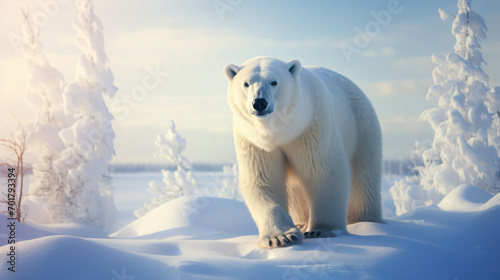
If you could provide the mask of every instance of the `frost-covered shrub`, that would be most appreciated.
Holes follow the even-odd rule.
[[[396,215],[401,215],[418,206],[422,206],[426,205],[427,199],[427,194],[423,189],[418,183],[418,178],[415,176],[408,176],[403,180],[395,182],[395,185],[390,189],[390,193],[395,203],[396,209]]]
[[[468,0],[458,0],[459,10],[452,27],[452,34],[456,37],[455,52],[444,55],[433,54],[432,59],[437,65],[433,72],[434,85],[429,88],[427,99],[438,100],[438,106],[423,112],[420,118],[430,123],[434,131],[432,146],[419,152],[422,165],[415,167],[416,176],[398,182],[391,190],[399,214],[420,205],[437,204],[448,193],[456,187],[463,184],[470,184],[492,193],[498,190],[500,163],[498,156],[499,142],[499,96],[497,91],[488,87],[489,77],[481,68],[484,61],[481,54],[479,41],[486,37],[486,25],[479,15],[472,11]]]
[[[176,165],[176,171],[162,170],[164,186],[152,181],[149,184],[149,192],[156,195],[149,204],[145,204],[143,208],[137,210],[133,213],[139,218],[153,209],[175,198],[188,194],[192,194],[196,187],[196,180],[191,172],[192,166],[188,159],[182,156],[182,152],[186,149],[186,141],[181,135],[177,133],[174,122],[172,121],[165,127],[166,133],[165,135],[158,134],[155,141],[155,145],[160,148],[153,156],[163,158]]]
[[[11,139],[6,139],[0,138],[0,153],[2,156],[0,159],[0,182],[7,187],[5,192],[2,192],[0,196],[0,204],[2,204],[3,208],[0,213],[15,219],[20,222],[24,222],[28,212],[28,208],[22,203],[25,197],[24,188],[24,174],[30,169],[25,166],[24,157],[27,149],[26,144],[26,131],[21,128],[16,134],[11,133]]]

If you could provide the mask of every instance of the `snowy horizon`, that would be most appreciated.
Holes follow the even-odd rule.
[[[193,1],[150,1],[146,4],[135,1],[100,1],[93,4],[103,22],[106,47],[118,92],[108,104],[116,119],[114,126],[116,135],[114,163],[164,163],[153,157],[155,135],[160,133],[169,120],[174,120],[179,131],[187,140],[186,156],[194,163],[226,163],[235,161],[232,135],[231,114],[226,101],[227,83],[221,69],[227,63],[241,64],[254,56],[267,55],[285,60],[298,59],[305,65],[320,65],[334,70],[349,77],[363,89],[374,105],[383,127],[384,155],[386,159],[400,159],[407,158],[415,140],[429,142],[433,134],[430,125],[418,119],[422,111],[435,106],[436,102],[424,100],[428,87],[432,85],[432,53],[453,50],[454,38],[450,33],[452,20],[443,22],[439,16],[438,7],[450,13],[456,13],[456,3],[418,3],[414,1],[391,1],[376,3],[365,1],[361,4],[320,2],[309,7],[291,2],[287,6],[259,1],[234,1],[235,5],[218,11],[213,4],[225,1],[205,1],[201,3]],[[33,120],[34,115],[24,99],[27,91],[27,77],[24,57],[14,49],[9,41],[9,34],[20,34],[21,29],[18,17],[20,7],[29,7],[40,23],[40,39],[45,53],[52,65],[67,75],[73,75],[78,49],[74,44],[75,34],[71,24],[77,12],[72,1],[38,1],[0,2],[0,34],[4,34],[0,41],[0,117],[4,126],[0,136],[7,136],[5,126],[15,129],[14,115],[23,125]],[[488,37],[483,43],[482,53],[488,64],[483,67],[494,83],[500,75],[500,58],[497,53],[500,45],[500,33],[488,32]],[[473,7],[485,20],[489,30],[498,30],[500,26],[499,2],[491,1],[475,1]],[[354,39],[366,28],[375,28],[367,43],[357,48]],[[346,56],[342,51],[341,45],[349,44],[361,52]],[[145,87],[145,80],[150,87],[143,96],[133,95],[134,91]],[[389,5],[394,5],[389,19],[380,18],[380,11],[389,11]],[[65,80],[72,80],[75,76],[65,76]],[[58,3],[51,6],[43,3]]]

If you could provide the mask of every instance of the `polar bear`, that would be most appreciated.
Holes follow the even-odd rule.
[[[382,222],[380,186],[381,182],[382,152],[381,131],[377,116],[369,100],[357,86],[344,76],[322,67],[302,67],[300,61],[294,60],[287,63],[271,57],[256,57],[239,66],[231,64],[225,66],[224,72],[228,80],[228,102],[233,114],[233,127],[235,147],[239,166],[239,183],[242,194],[259,231],[258,246],[265,248],[276,248],[300,243],[305,238],[330,237],[346,231],[346,224],[361,221]]]

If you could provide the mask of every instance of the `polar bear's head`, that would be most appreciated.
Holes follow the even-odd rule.
[[[229,82],[228,95],[228,102],[234,114],[235,128],[256,145],[266,150],[271,150],[277,146],[289,142],[304,130],[299,123],[297,127],[296,119],[302,115],[301,102],[303,98],[300,91],[300,82],[301,62],[294,60],[287,63],[277,59],[266,57],[257,57],[246,62],[241,66],[230,64],[225,66],[224,72]]]

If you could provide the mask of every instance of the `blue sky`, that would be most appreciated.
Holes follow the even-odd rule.
[[[422,110],[435,106],[436,101],[425,101],[427,89],[432,83],[432,52],[452,52],[455,41],[451,33],[451,20],[441,21],[437,8],[456,14],[456,1],[289,1],[207,0],[161,1],[103,0],[95,1],[95,12],[104,24],[104,32],[107,52],[119,91],[109,105],[117,120],[114,124],[117,137],[115,142],[116,154],[115,162],[159,162],[151,156],[156,149],[153,143],[154,137],[171,118],[176,122],[178,130],[188,141],[186,156],[193,162],[225,163],[235,160],[232,141],[231,114],[226,101],[227,82],[222,72],[223,66],[228,63],[241,64],[252,57],[264,55],[286,60],[299,59],[303,65],[320,65],[346,75],[363,89],[374,105],[383,128],[385,159],[397,159],[407,157],[415,140],[423,141],[432,137],[430,126],[418,120]],[[34,14],[45,13],[48,21],[40,27],[40,38],[51,64],[61,70],[68,82],[74,78],[74,67],[79,50],[74,46],[75,31],[70,26],[76,14],[73,2],[68,0],[22,0],[0,2],[0,120],[13,127],[13,115],[23,123],[33,120],[32,111],[23,99],[27,89],[25,63],[22,55],[15,52],[8,40],[8,33],[21,33],[18,18],[19,7],[28,6]],[[500,1],[473,1],[473,9],[484,18],[489,28],[487,40],[483,41],[483,56],[487,63],[485,69],[494,81],[500,81],[500,31]],[[138,97],[134,91],[152,71],[160,72],[155,88]],[[358,30],[370,33],[368,39],[350,58],[343,54],[341,46],[348,44],[355,46],[355,38],[360,36]],[[392,15],[388,21],[379,23],[373,15],[383,10]],[[47,10],[43,3],[58,3]]]

